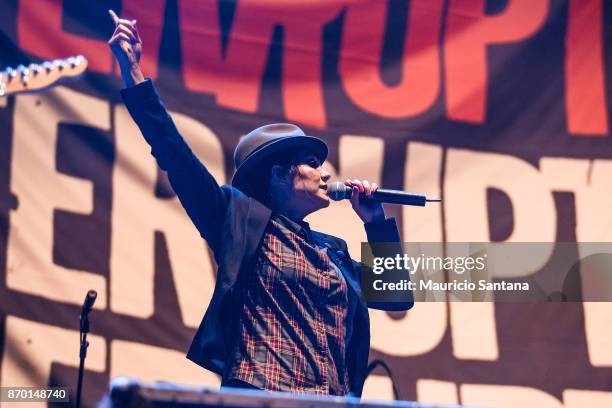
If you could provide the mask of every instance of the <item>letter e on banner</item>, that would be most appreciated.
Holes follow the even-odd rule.
[[[54,210],[59,209],[87,215],[93,211],[93,186],[91,181],[62,174],[56,170],[57,124],[63,122],[85,125],[109,130],[109,105],[104,101],[63,88],[57,88],[41,95],[18,95],[15,110],[13,149],[11,168],[11,190],[17,196],[19,203],[18,208],[10,213],[10,229],[7,260],[7,287],[62,302],[82,305],[84,295],[90,288],[99,292],[94,308],[101,309],[106,308],[106,279],[99,274],[67,268],[53,263],[54,228]]]

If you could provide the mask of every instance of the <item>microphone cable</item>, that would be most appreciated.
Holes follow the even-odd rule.
[[[394,375],[392,371],[386,362],[380,359],[375,359],[369,363],[364,380],[365,381],[375,368],[379,366],[385,371],[387,375],[390,379],[392,383],[392,387],[394,400],[400,400],[397,382]]]

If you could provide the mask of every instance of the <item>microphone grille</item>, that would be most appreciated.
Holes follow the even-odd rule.
[[[343,199],[348,198],[347,191],[347,187],[341,182],[338,181],[331,183],[328,189],[328,195],[330,199],[335,201],[339,201]]]

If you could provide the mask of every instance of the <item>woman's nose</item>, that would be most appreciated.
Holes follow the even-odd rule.
[[[321,171],[321,176],[322,180],[326,182],[331,178],[331,174],[325,170],[323,168]]]

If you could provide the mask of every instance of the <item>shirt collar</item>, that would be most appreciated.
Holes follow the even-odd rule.
[[[277,214],[277,218],[289,229],[293,232],[305,239],[308,243],[313,243],[312,236],[312,232],[310,228],[309,223],[305,221],[296,221],[292,220],[286,216],[281,214]]]

